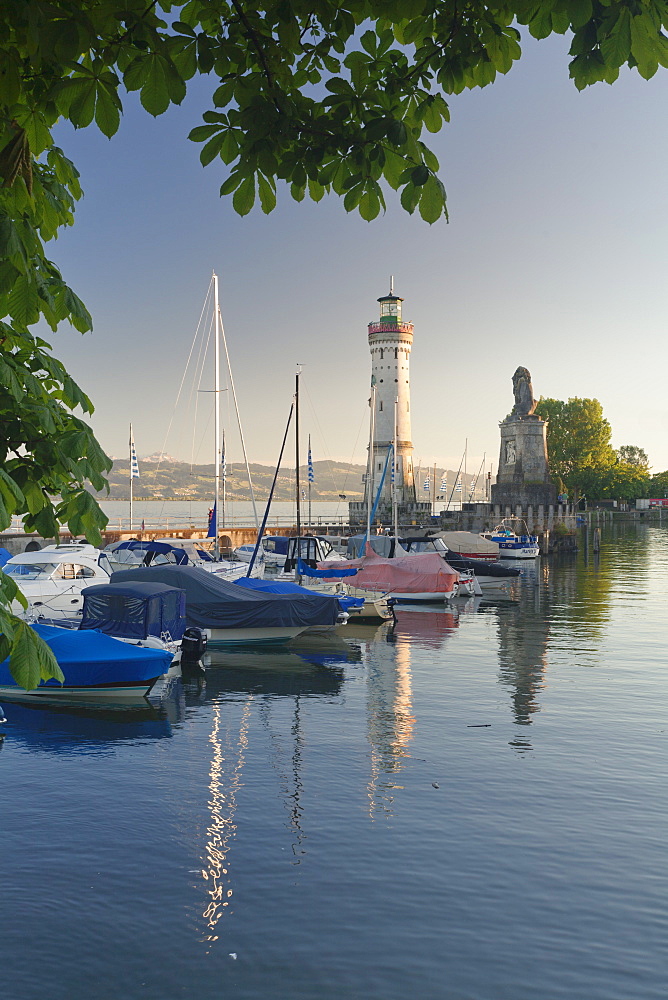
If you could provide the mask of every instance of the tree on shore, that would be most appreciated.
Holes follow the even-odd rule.
[[[574,495],[575,499],[584,495],[590,500],[609,499],[627,500],[646,496],[649,483],[649,466],[647,453],[640,447],[627,445],[614,450],[610,443],[613,429],[603,415],[603,408],[598,400],[573,397],[567,401],[545,398],[540,399],[535,412],[548,421],[547,440],[550,469],[554,479],[559,478]]]
[[[668,41],[663,32],[668,10],[663,0],[519,0],[493,3],[434,0],[321,0],[317,5],[288,0],[270,0],[259,6],[244,0],[15,0],[0,7],[0,333],[1,346],[0,531],[21,515],[26,528],[51,537],[62,523],[94,540],[107,521],[84,486],[89,479],[98,490],[110,465],[85,421],[73,413],[91,414],[92,404],[52,355],[50,345],[30,331],[42,319],[54,331],[65,321],[83,333],[92,328],[91,318],[44,248],[62,227],[71,225],[81,190],[75,166],[54,142],[52,129],[62,119],[79,128],[94,126],[111,138],[119,127],[124,92],[137,90],[143,108],[154,117],[184,99],[189,79],[208,73],[218,79],[211,106],[189,136],[202,145],[201,163],[218,162],[225,174],[220,190],[243,216],[257,203],[265,214],[274,209],[279,185],[285,185],[293,198],[318,200],[331,191],[342,198],[344,208],[372,221],[384,209],[387,195],[396,191],[403,208],[431,224],[446,217],[446,194],[436,157],[423,138],[449,121],[448,95],[491,84],[521,57],[520,25],[538,40],[554,33],[571,35],[570,75],[579,89],[600,81],[612,83],[626,64],[647,80],[668,63]],[[12,667],[19,682],[30,687],[31,677],[19,664],[24,632],[8,612],[14,595],[9,581],[0,574],[0,653],[12,651]]]

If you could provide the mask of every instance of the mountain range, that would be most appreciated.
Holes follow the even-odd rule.
[[[136,500],[185,500],[212,501],[214,489],[214,465],[193,465],[172,460],[157,461],[153,455],[149,460],[139,459],[140,476],[133,482],[133,495]],[[364,496],[363,476],[366,468],[362,465],[324,460],[313,463],[314,481],[311,485],[311,497],[314,502],[345,500],[362,500]],[[227,464],[225,489],[226,499],[230,501],[251,499],[246,469],[242,463]],[[108,478],[110,489],[108,499],[129,499],[129,459],[116,459]],[[268,497],[274,473],[273,467],[251,463],[250,468],[256,498],[261,501]],[[278,475],[274,497],[278,501],[294,501],[295,487],[294,468],[284,468]],[[447,477],[449,495],[455,482],[456,472],[436,468],[436,484],[437,496],[445,470]],[[418,499],[430,500],[431,492],[423,490],[427,470],[418,474]],[[474,477],[462,474],[463,486],[462,494],[456,494],[456,500],[467,495]],[[307,468],[300,465],[300,487],[308,493]],[[434,471],[432,466],[427,472],[433,477]],[[99,493],[99,498],[104,500],[106,493]]]

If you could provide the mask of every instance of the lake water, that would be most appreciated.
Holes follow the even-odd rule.
[[[667,991],[668,867],[666,856],[668,735],[666,582],[668,575],[668,530],[630,526],[605,530],[601,555],[527,565],[511,596],[450,611],[399,611],[396,627],[344,629],[332,642],[298,642],[280,652],[232,653],[210,668],[204,693],[178,689],[160,710],[99,714],[4,705],[8,720],[0,757],[3,994],[13,1000],[260,1000],[407,1000],[664,1000]]]

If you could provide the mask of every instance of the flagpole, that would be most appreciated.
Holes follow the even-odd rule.
[[[221,458],[222,474],[222,494],[221,517],[221,528],[225,529],[225,515],[226,493],[226,463],[225,440],[225,433],[223,429],[222,436],[222,454]]]
[[[432,496],[432,515],[435,514],[436,496],[436,484],[435,486],[436,478],[436,463],[434,463],[433,470]]]
[[[130,487],[130,512],[129,516],[130,522],[130,532],[133,532],[133,460],[132,456],[133,444],[133,437],[132,424],[130,423],[129,454],[129,465]]]
[[[308,440],[308,523],[310,527],[312,524],[312,496],[311,492],[312,482],[312,470],[311,447],[311,437],[309,433]]]

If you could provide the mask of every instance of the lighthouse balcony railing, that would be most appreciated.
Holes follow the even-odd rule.
[[[401,321],[373,322],[368,324],[369,335],[384,333],[404,333],[412,335],[414,327],[413,323]]]

